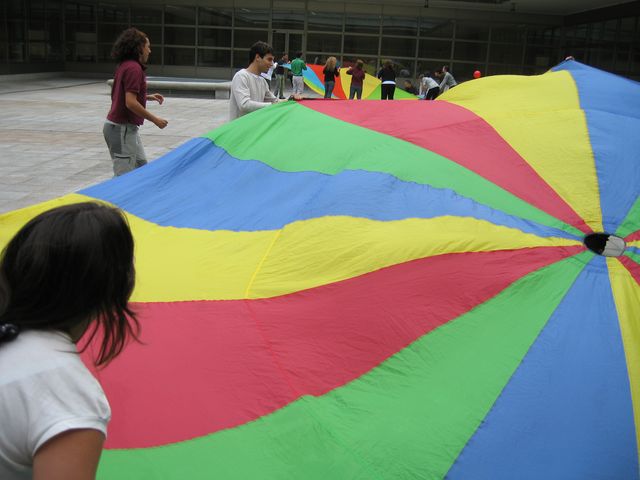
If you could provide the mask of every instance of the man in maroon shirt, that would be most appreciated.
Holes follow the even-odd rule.
[[[129,28],[121,33],[113,46],[111,55],[118,63],[114,78],[111,95],[112,104],[103,129],[103,134],[113,161],[114,176],[119,176],[147,163],[146,157],[139,133],[139,128],[146,118],[162,129],[168,125],[167,120],[156,116],[146,109],[146,100],[152,100],[162,104],[164,100],[163,96],[157,93],[148,95],[147,90],[145,70],[149,55],[151,51],[148,37],[142,32],[134,28]]]

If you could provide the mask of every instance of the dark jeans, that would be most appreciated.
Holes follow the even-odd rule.
[[[349,99],[353,99],[356,95],[357,99],[361,99],[362,97],[362,86],[355,86],[351,85],[350,90]]]
[[[335,86],[335,81],[327,81],[329,82],[325,82],[325,92],[324,97],[325,99],[329,98],[328,99],[332,98],[332,94]]]
[[[435,100],[439,93],[439,87],[433,87],[427,91],[425,98],[425,100]]]
[[[390,99],[388,100],[393,100],[394,98],[394,94],[396,86],[393,84],[382,84],[381,87],[381,99],[383,100]]]

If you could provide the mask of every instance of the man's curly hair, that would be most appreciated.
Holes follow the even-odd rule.
[[[117,63],[121,63],[126,60],[138,60],[143,47],[148,39],[147,35],[143,32],[133,27],[131,27],[122,32],[112,47],[111,56]]]

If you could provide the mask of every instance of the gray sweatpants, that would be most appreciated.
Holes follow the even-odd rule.
[[[139,126],[132,124],[115,124],[108,122],[104,123],[103,132],[113,163],[114,176],[119,176],[147,164],[146,155],[139,134]]]

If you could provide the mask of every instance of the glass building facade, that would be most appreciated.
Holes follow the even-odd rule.
[[[257,40],[270,41],[277,53],[303,51],[308,63],[323,63],[328,56],[335,56],[345,66],[361,58],[369,70],[375,70],[387,58],[394,62],[402,76],[415,77],[426,70],[448,65],[460,81],[470,78],[476,69],[488,74],[531,74],[543,72],[569,55],[588,64],[635,79],[640,79],[640,29],[637,16],[594,20],[570,26],[562,17],[526,15],[509,12],[466,11],[400,6],[395,2],[362,3],[303,0],[176,0],[169,3],[147,0],[3,0],[0,4],[0,74],[52,71],[92,72],[112,72],[110,51],[115,38],[125,27],[134,26],[148,34],[152,44],[149,74],[211,78],[230,78],[235,70],[247,66],[249,46]]]

